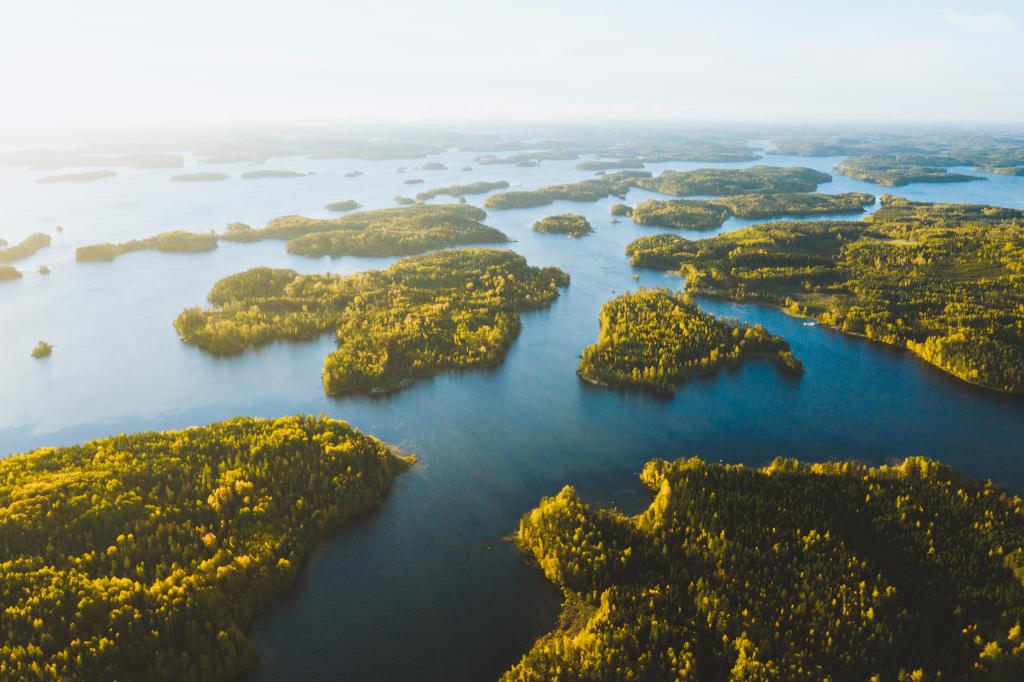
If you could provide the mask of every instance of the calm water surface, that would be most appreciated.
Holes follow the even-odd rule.
[[[557,265],[572,274],[572,284],[551,308],[525,315],[522,333],[501,367],[425,379],[391,397],[330,399],[322,394],[319,369],[334,340],[272,345],[234,358],[216,359],[180,342],[170,322],[182,308],[201,303],[217,278],[257,265],[343,273],[388,266],[394,259],[309,259],[288,255],[280,242],[223,245],[213,253],[194,255],[130,254],[110,264],[75,264],[75,246],[136,238],[171,229],[210,230],[239,219],[257,226],[281,214],[326,215],[323,204],[351,197],[372,208],[392,205],[392,197],[435,186],[503,178],[524,189],[591,176],[568,162],[547,162],[536,168],[475,165],[471,153],[437,156],[451,171],[418,171],[419,160],[377,162],[294,159],[273,161],[266,167],[317,172],[306,178],[241,181],[242,164],[200,168],[232,172],[232,180],[212,183],[169,183],[168,177],[182,170],[123,171],[117,178],[84,184],[35,185],[33,171],[0,168],[0,235],[12,243],[33,231],[64,227],[51,248],[16,265],[27,274],[20,281],[0,283],[0,455],[136,430],[173,428],[245,414],[326,413],[420,456],[380,508],[349,524],[319,551],[294,592],[255,623],[251,634],[266,656],[253,680],[492,679],[512,663],[555,621],[560,596],[502,540],[539,498],[570,482],[589,500],[636,512],[649,501],[635,477],[647,459],[688,455],[758,465],[780,454],[810,459],[856,458],[877,464],[918,453],[944,460],[966,473],[1024,491],[1024,402],[964,385],[897,351],[813,327],[773,309],[705,301],[706,310],[762,324],[788,339],[807,370],[801,379],[786,378],[765,361],[687,383],[671,399],[593,388],[574,375],[580,350],[597,336],[599,306],[623,290],[644,286],[680,287],[679,278],[643,271],[637,283],[622,251],[631,239],[661,230],[610,221],[609,206],[619,199],[491,213],[487,222],[518,240],[510,246],[535,265]],[[969,202],[1024,208],[1024,179],[991,175],[983,182],[932,185],[918,184],[886,191],[919,200]],[[583,240],[532,233],[529,225],[542,216],[569,211],[584,213],[598,231]],[[763,163],[830,169],[840,158],[769,157]],[[820,190],[881,192],[879,187],[838,176]],[[35,362],[28,353],[39,338],[57,344],[53,357]],[[653,164],[651,171],[746,164]],[[732,219],[719,232],[756,222]],[[655,194],[636,190],[627,198],[630,203]],[[48,278],[34,274],[40,263],[52,267]],[[424,185],[402,184],[416,176]],[[358,168],[363,177],[343,177]]]

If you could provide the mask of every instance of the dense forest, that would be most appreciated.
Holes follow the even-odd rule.
[[[655,497],[648,509],[635,518],[587,506],[569,486],[522,517],[515,541],[565,594],[561,627],[546,635],[504,676],[505,681],[578,680],[807,680],[979,680],[1004,681],[1024,679],[1024,549],[1024,504],[993,484],[968,481],[937,462],[912,456],[897,465],[872,468],[853,462],[810,464],[779,458],[763,469],[706,463],[698,459],[649,462],[640,477]]]
[[[595,201],[610,196],[624,197],[631,187],[635,186],[638,179],[651,176],[648,172],[638,171],[624,171],[573,183],[548,186],[535,190],[506,192],[493,195],[487,198],[484,204],[486,208],[498,210],[549,205],[556,200],[563,200],[583,202]]]
[[[932,364],[968,382],[1001,391],[1024,394],[1024,211],[983,206],[918,203],[883,195],[883,208],[861,221],[768,223],[694,242],[675,235],[656,235],[635,240],[626,249],[634,266],[682,271],[689,292],[776,305],[794,314],[811,316],[842,331],[908,349]]]
[[[107,170],[98,170],[75,173],[70,173],[47,176],[42,177],[36,180],[37,183],[52,183],[75,182],[89,182],[118,176],[118,172]]]
[[[51,245],[51,237],[43,233],[33,233],[16,245],[0,248],[0,264],[4,264],[18,261],[32,256],[42,249]]]
[[[500,189],[507,189],[510,184],[506,181],[502,181],[488,182],[483,181],[474,183],[435,188],[417,194],[415,198],[419,201],[424,201],[435,198],[439,196],[446,195],[458,198],[465,195],[482,194]]]
[[[46,448],[0,460],[0,678],[24,680],[219,680],[231,678],[255,662],[255,653],[244,632],[254,615],[293,584],[313,547],[344,520],[379,503],[393,480],[412,460],[394,456],[384,444],[349,427],[346,423],[322,417],[287,417],[274,420],[243,418],[177,431],[120,435],[70,447]]]
[[[762,326],[751,326],[719,319],[702,311],[687,295],[662,289],[642,289],[621,296],[603,305],[600,314],[600,330],[597,342],[583,350],[578,372],[581,378],[597,385],[644,388],[661,393],[670,393],[688,377],[714,372],[725,366],[734,366],[751,357],[771,358],[784,371],[795,374],[803,373],[802,363],[793,356],[787,341],[770,333]]]
[[[382,393],[397,390],[418,378],[446,370],[491,365],[502,360],[520,328],[520,312],[550,305],[569,282],[569,275],[556,268],[531,268],[524,258],[512,252],[486,249],[460,249],[404,259],[387,269],[348,275],[301,275],[291,270],[256,268],[217,281],[207,298],[214,309],[188,308],[174,322],[182,339],[212,353],[234,353],[278,340],[305,340],[334,329],[339,347],[324,360],[323,385],[329,396],[355,392]]]
[[[886,155],[870,155],[850,157],[835,166],[836,172],[861,180],[889,187],[901,186],[916,182],[938,183],[947,182],[984,181],[985,177],[948,172],[944,166],[951,165],[950,160],[926,155],[910,155],[888,154]]]
[[[611,214],[629,216],[638,224],[693,230],[707,230],[719,228],[731,215],[744,218],[764,218],[788,216],[840,214],[862,212],[865,206],[875,202],[874,195],[859,193],[828,194],[810,193],[769,193],[735,195],[706,200],[642,200],[633,209],[621,203],[611,206]]]
[[[532,227],[533,231],[544,233],[563,234],[573,237],[580,237],[585,236],[593,232],[592,226],[584,216],[579,214],[561,214],[546,217],[534,223]]]
[[[630,169],[639,169],[644,168],[644,161],[638,158],[621,158],[623,159],[595,160],[581,162],[574,167],[578,170],[595,171],[617,170]]]
[[[170,231],[147,238],[118,244],[105,243],[76,248],[75,259],[81,262],[111,262],[118,256],[137,251],[153,250],[165,253],[194,253],[212,251],[218,247],[218,236],[214,233],[195,233],[183,231]]]
[[[361,208],[361,204],[354,200],[344,200],[330,203],[325,206],[326,210],[334,212],[345,212],[354,210]]]
[[[830,175],[807,168],[797,167],[754,166],[743,169],[698,169],[690,171],[664,171],[657,176],[636,179],[636,186],[664,194],[679,196],[719,196],[754,193],[774,193],[813,192],[819,184],[832,181]]]
[[[255,179],[278,178],[290,178],[305,177],[306,173],[288,170],[257,170],[242,173],[240,177],[243,179]]]
[[[227,179],[231,176],[227,173],[219,172],[195,172],[171,176],[170,181],[177,182],[202,182],[219,181]]]

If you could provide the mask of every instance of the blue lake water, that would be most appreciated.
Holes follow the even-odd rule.
[[[535,265],[557,265],[572,274],[572,284],[551,308],[524,315],[523,331],[503,364],[493,369],[440,375],[388,397],[326,398],[320,383],[321,362],[334,344],[330,334],[312,343],[272,345],[234,358],[214,358],[181,343],[170,323],[182,308],[201,303],[217,278],[257,265],[289,267],[305,272],[350,272],[386,266],[395,259],[309,259],[288,255],[280,242],[223,245],[212,253],[192,255],[130,254],[108,264],[76,264],[72,256],[77,245],[142,237],[171,229],[210,230],[239,219],[257,226],[281,214],[327,215],[323,204],[352,197],[370,208],[393,205],[392,197],[436,186],[484,180],[507,180],[516,187],[529,188],[593,176],[574,169],[575,161],[545,162],[540,167],[477,166],[467,152],[437,156],[451,171],[415,170],[422,160],[385,161],[282,159],[266,167],[317,172],[305,178],[240,181],[241,164],[198,168],[233,173],[229,181],[173,184],[167,178],[183,170],[124,171],[117,178],[82,184],[37,185],[32,181],[43,173],[0,168],[0,236],[13,243],[32,232],[64,226],[51,248],[15,265],[27,273],[22,280],[0,283],[0,455],[136,430],[174,428],[244,414],[326,413],[419,455],[419,464],[403,476],[380,508],[348,524],[318,552],[295,591],[255,623],[251,634],[266,656],[253,680],[489,679],[508,667],[555,621],[560,596],[502,540],[539,498],[572,483],[586,499],[636,512],[649,501],[635,477],[648,458],[689,456],[759,465],[781,454],[809,459],[854,458],[878,464],[916,453],[946,461],[970,476],[990,479],[1024,491],[1024,401],[964,385],[902,352],[811,326],[771,308],[703,301],[708,311],[762,324],[788,339],[807,370],[800,380],[783,376],[766,361],[684,384],[671,399],[591,387],[575,377],[579,352],[597,336],[599,306],[618,293],[639,286],[680,287],[679,278],[643,270],[637,282],[622,250],[631,239],[664,230],[610,221],[609,208],[617,199],[491,213],[487,222],[518,240],[510,246]],[[1024,179],[992,175],[982,182],[882,188],[838,175],[820,191],[885,191],[915,199],[1024,207]],[[530,225],[542,216],[569,211],[585,214],[597,231],[583,240],[533,233]],[[768,157],[762,163],[830,169],[840,158]],[[57,344],[52,357],[36,362],[28,354],[39,338]],[[747,166],[751,164],[653,164],[649,170]],[[756,222],[732,219],[719,232]],[[626,202],[658,195],[636,189]],[[51,266],[49,277],[34,273],[41,263]],[[402,184],[417,176],[424,185]]]

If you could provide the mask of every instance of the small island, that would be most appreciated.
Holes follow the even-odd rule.
[[[38,269],[38,273],[41,275],[49,275],[51,272],[50,268],[46,265],[41,265]]]
[[[84,172],[61,174],[43,177],[36,180],[37,183],[54,183],[77,182],[90,182],[117,176],[116,171],[104,170]]]
[[[54,346],[44,341],[39,341],[31,353],[32,357],[37,359],[51,356]]]
[[[730,215],[729,209],[706,201],[676,200],[665,201],[657,200],[643,200],[632,209],[621,204],[617,204],[612,207],[612,215],[622,215],[630,217],[634,222],[644,225],[668,227],[691,230],[708,230],[720,227]]]
[[[213,309],[190,308],[182,312],[174,323],[182,340],[214,354],[232,354],[279,340],[309,340],[333,331],[339,347],[325,359],[322,375],[324,390],[331,397],[355,392],[380,394],[399,390],[420,378],[451,370],[500,364],[520,329],[520,312],[549,306],[569,283],[569,276],[558,268],[531,268],[523,257],[510,251],[473,248],[443,251],[404,259],[387,269],[348,275],[301,275],[292,270],[256,268],[217,281],[208,297]]]
[[[654,500],[636,517],[587,505],[570,485],[523,516],[513,542],[564,595],[562,619],[502,678],[504,682],[547,680],[732,680],[736,681],[817,680],[1018,680],[1024,678],[1024,591],[1021,587],[1024,535],[1021,499],[991,483],[970,481],[935,460],[913,456],[891,466],[870,467],[854,461],[811,463],[779,458],[762,468],[708,463],[697,458],[648,462],[640,476]]]
[[[409,185],[420,184],[424,184],[425,180],[418,178],[412,178],[403,181],[403,184]]]
[[[416,200],[410,197],[399,195],[393,198],[395,203],[401,206],[410,206],[416,204]]]
[[[0,642],[0,663],[5,679],[115,680],[233,679],[254,665],[259,656],[245,634],[254,617],[294,586],[313,551],[349,519],[382,503],[396,477],[416,461],[339,421],[323,417],[298,416],[275,419],[240,418],[176,431],[124,434],[69,447],[49,447],[0,459],[0,525],[3,529],[0,609],[5,615],[5,636]]]
[[[288,170],[258,170],[254,171],[249,171],[241,174],[241,179],[254,179],[277,178],[291,178],[306,177],[306,173]]]
[[[443,163],[439,162],[425,162],[418,167],[422,170],[447,170],[447,166]]]
[[[641,388],[664,394],[671,394],[677,385],[691,377],[715,372],[724,367],[736,366],[747,359],[759,357],[771,359],[785,372],[796,375],[804,373],[802,363],[793,356],[788,343],[780,337],[772,335],[763,327],[726,322],[700,310],[687,295],[662,289],[642,289],[636,292],[626,293],[607,303],[601,308],[599,341],[584,349],[578,371],[580,378],[596,385]]]
[[[510,184],[506,181],[496,181],[494,182],[479,182],[461,185],[454,185],[446,187],[434,188],[420,193],[416,195],[416,199],[420,201],[424,201],[444,195],[460,198],[466,195],[482,194],[500,189],[507,189]]]
[[[31,257],[44,248],[50,246],[52,240],[50,236],[44,233],[33,233],[16,245],[4,248],[0,248],[0,264],[11,263]]]
[[[1003,392],[1024,394],[1024,310],[1020,305],[1020,265],[1024,260],[1024,241],[1021,237],[1022,210],[977,205],[929,204],[883,195],[881,209],[860,221],[781,222],[761,224],[698,241],[667,234],[641,237],[626,248],[633,265],[684,274],[688,293],[774,305],[794,315],[806,316],[844,332],[908,350],[925,361],[969,383]]]
[[[7,265],[0,265],[0,281],[8,281],[22,278],[22,273],[13,266]]]
[[[354,171],[346,172],[345,177],[351,178],[358,177],[363,175],[362,171],[356,170],[352,170]]]
[[[229,178],[231,174],[220,172],[194,172],[175,175],[169,179],[173,182],[204,182],[221,181]]]
[[[536,232],[567,235],[571,237],[580,237],[585,236],[593,232],[592,226],[582,214],[560,214],[546,217],[534,223],[531,229]]]
[[[354,200],[342,200],[344,201],[333,202],[325,206],[326,210],[334,212],[345,212],[354,210],[361,208],[361,204]]]
[[[80,247],[75,251],[75,260],[81,262],[111,262],[118,256],[128,253],[147,250],[153,250],[165,253],[195,253],[212,251],[218,247],[218,236],[214,233],[194,233],[183,231],[170,231],[147,238],[118,244],[105,243]]]

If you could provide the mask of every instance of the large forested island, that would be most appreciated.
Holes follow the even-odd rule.
[[[564,234],[573,237],[580,237],[585,236],[593,232],[593,228],[587,219],[582,214],[561,214],[548,216],[534,223],[532,227],[533,231],[552,234]]]
[[[884,195],[882,209],[862,221],[766,223],[696,242],[674,235],[656,235],[635,240],[626,248],[634,266],[681,271],[691,293],[777,305],[794,314],[806,315],[848,333],[908,349],[926,361],[970,383],[1005,392],[1024,393],[1024,211],[985,206],[918,203]]]
[[[595,201],[611,196],[623,198],[633,186],[675,196],[719,196],[756,193],[789,193],[814,191],[818,184],[831,181],[831,175],[807,168],[790,168],[767,166],[754,166],[746,169],[701,169],[680,172],[666,171],[655,177],[645,171],[622,171],[573,183],[542,187],[536,190],[505,192],[488,197],[484,205],[491,209],[508,209],[548,205],[557,200],[582,201]]]
[[[178,431],[115,436],[72,447],[46,448],[0,460],[0,679],[215,680],[231,678],[255,662],[255,653],[245,636],[245,629],[255,615],[293,583],[314,546],[344,520],[379,503],[395,477],[410,461],[396,456],[384,444],[337,421],[321,417],[288,417],[275,420],[242,418]]]
[[[872,194],[856,193],[831,194],[809,193],[767,193],[735,195],[706,200],[643,200],[632,208],[623,204],[617,204],[612,207],[612,214],[629,216],[638,224],[669,227],[692,230],[708,230],[718,228],[732,215],[744,218],[764,218],[788,216],[843,214],[863,212],[865,206],[873,204],[876,198]]]
[[[213,309],[192,308],[184,311],[174,322],[182,339],[212,353],[236,353],[277,340],[305,340],[334,329],[339,347],[326,358],[323,371],[324,390],[330,395],[358,392],[384,393],[397,390],[419,378],[446,370],[492,365],[502,360],[520,328],[520,312],[550,305],[569,282],[569,275],[556,268],[531,268],[524,258],[512,252],[487,249],[465,249],[439,252],[403,260],[387,269],[349,275],[301,275],[291,270],[258,268],[224,278],[215,284],[208,297]]]
[[[835,166],[835,170],[839,173],[861,180],[889,187],[905,185],[916,182],[936,183],[986,180],[984,177],[950,172],[944,167],[956,163],[956,161],[936,156],[908,154],[881,154],[849,157]]]
[[[484,204],[486,208],[499,210],[504,209],[532,207],[548,205],[557,200],[564,200],[584,202],[595,201],[610,196],[624,197],[631,187],[635,186],[638,179],[650,177],[650,173],[639,171],[624,171],[573,183],[548,186],[536,190],[507,192],[493,195],[487,198]]]
[[[637,292],[627,293],[607,303],[601,308],[599,341],[583,350],[578,372],[582,379],[598,385],[642,388],[661,393],[670,393],[688,377],[715,372],[724,366],[734,366],[749,358],[762,357],[771,359],[786,372],[800,374],[803,370],[802,363],[794,358],[786,341],[769,333],[763,326],[751,326],[720,320],[700,310],[688,295],[661,289],[643,289]]]
[[[37,183],[53,183],[76,182],[89,182],[117,176],[117,172],[108,170],[98,170],[85,172],[61,174],[43,177],[36,180]]]
[[[509,187],[508,181],[500,181],[490,182],[482,181],[480,182],[435,188],[419,193],[414,197],[419,201],[424,201],[444,195],[455,197],[461,197],[467,195],[482,194],[500,189],[505,189]],[[411,181],[406,181],[407,185]]]
[[[695,196],[700,195],[719,196],[754,193],[814,192],[818,184],[832,181],[830,175],[809,168],[797,167],[753,166],[745,169],[698,169],[690,171],[664,171],[657,176],[637,179],[636,186],[665,194],[680,196]]]
[[[358,212],[329,221],[314,220],[292,216],[274,219],[262,230],[252,232],[268,236],[276,234],[297,234],[286,243],[287,252],[310,257],[333,256],[402,256],[459,245],[504,243],[509,241],[507,234],[479,222],[487,216],[484,211],[473,206],[448,204],[413,206],[407,208],[385,209]]]
[[[33,256],[40,250],[47,247],[51,244],[51,237],[43,233],[33,233],[17,244],[4,248],[0,248],[0,264],[13,262]]]
[[[542,638],[505,677],[506,681],[575,680],[901,680],[1018,680],[1024,678],[1024,504],[992,484],[966,481],[947,467],[923,458],[908,458],[900,465],[872,468],[852,462],[811,465],[780,458],[764,469],[708,464],[697,459],[649,462],[640,477],[656,497],[648,509],[635,518],[587,506],[569,486],[523,517],[515,541],[565,593],[561,627]]]
[[[118,256],[137,251],[153,250],[165,253],[194,253],[211,251],[217,248],[219,238],[213,233],[195,233],[184,231],[171,231],[143,239],[116,244],[104,243],[76,248],[75,259],[81,262],[111,262]]]

